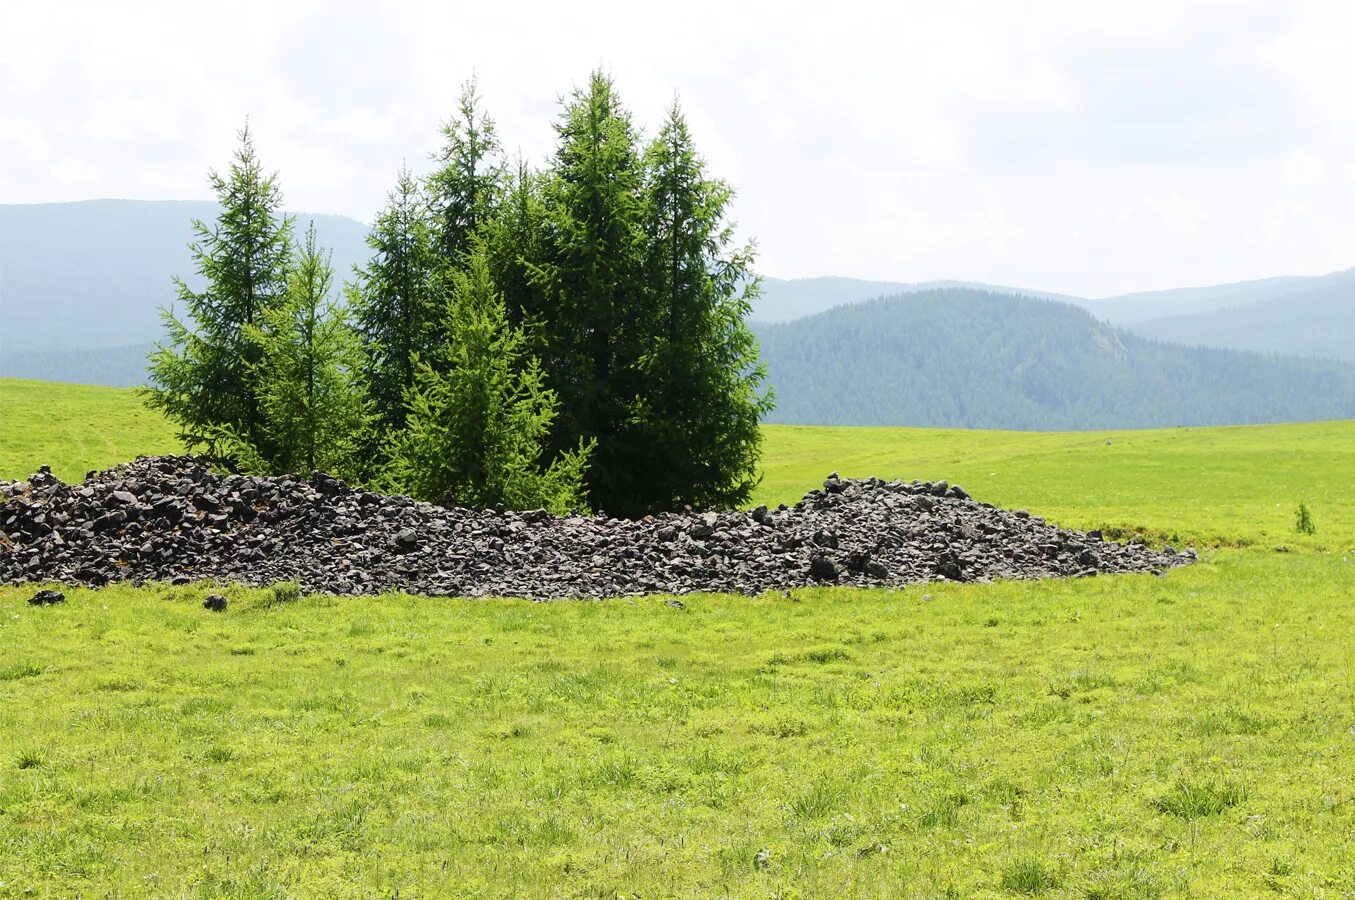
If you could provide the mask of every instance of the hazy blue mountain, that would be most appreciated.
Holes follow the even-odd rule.
[[[1076,298],[1019,288],[987,285],[973,282],[941,281],[914,283],[871,281],[840,277],[820,277],[788,280],[764,277],[762,295],[754,304],[749,320],[753,322],[785,322],[822,312],[843,305],[861,302],[878,297],[949,288],[971,288],[1006,295],[1017,295],[1071,302],[1084,302]]]
[[[1127,326],[1138,334],[1186,344],[1326,357],[1355,361],[1355,269],[1321,277],[1290,280],[1287,287],[1270,298],[1218,310],[1150,319]]]
[[[211,202],[97,200],[71,203],[0,206],[0,357],[50,350],[117,347],[154,340],[161,332],[158,309],[175,301],[173,275],[194,283],[189,244],[193,237],[191,222],[195,217],[211,223],[218,211]],[[368,257],[364,241],[368,226],[342,216],[299,214],[298,227],[314,218],[321,246],[331,247],[338,278],[347,278],[353,264]]]
[[[1316,279],[1294,276],[1282,276],[1252,281],[1210,286],[1192,287],[1125,294],[1104,298],[1073,301],[1088,309],[1098,317],[1119,325],[1129,325],[1167,316],[1205,313],[1273,299],[1300,288],[1306,283]]]
[[[10,352],[6,346],[0,354],[0,378],[19,378],[48,381],[127,387],[141,386],[146,383],[147,356],[155,348],[152,342],[120,346]]]
[[[966,289],[945,289],[912,293],[843,307],[790,323],[755,326],[778,402],[770,421],[809,424],[900,425],[1059,430],[1237,424],[1355,417],[1355,367],[1335,363],[1175,345],[1150,340],[1100,322],[1085,310],[1072,305]]]

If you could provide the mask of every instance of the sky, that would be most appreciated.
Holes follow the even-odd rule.
[[[0,204],[103,198],[208,199],[207,171],[226,166],[247,115],[263,162],[278,171],[290,210],[344,214],[370,222],[404,163],[424,172],[463,83],[472,76],[508,150],[538,164],[550,157],[561,99],[599,67],[610,73],[637,123],[652,135],[672,99],[679,97],[711,172],[734,185],[737,234],[757,241],[760,272],[779,277],[834,275],[896,281],[970,280],[1085,296],[1338,270],[1355,266],[1355,57],[1355,5],[1341,0],[1249,0],[800,3],[332,3],[7,3],[0,12]]]

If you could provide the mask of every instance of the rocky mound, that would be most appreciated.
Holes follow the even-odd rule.
[[[933,580],[984,581],[1163,570],[1193,560],[1194,554],[1102,541],[1099,533],[1062,530],[1020,510],[1006,511],[972,500],[958,485],[839,479],[835,474],[793,507],[742,512],[669,514],[637,520],[449,508],[356,489],[321,473],[310,478],[222,475],[187,457],[151,457],[89,476],[82,485],[66,485],[44,468],[24,482],[0,482],[0,584],[39,581],[103,585],[114,582],[215,580],[256,585],[296,580],[308,591],[350,594],[399,590],[428,595],[511,596],[545,599],[707,591],[749,594],[815,584],[896,585]]]

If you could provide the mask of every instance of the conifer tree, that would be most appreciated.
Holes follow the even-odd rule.
[[[520,159],[514,169],[504,175],[502,188],[495,205],[480,227],[480,238],[495,285],[503,295],[508,317],[513,324],[526,326],[539,354],[545,349],[541,316],[544,307],[542,290],[539,281],[539,267],[547,256],[547,222],[543,189],[547,179]]]
[[[590,463],[588,486],[592,505],[620,515],[646,511],[635,502],[640,482],[651,474],[639,466],[631,420],[631,403],[643,389],[636,366],[652,317],[644,294],[638,289],[643,243],[641,189],[642,170],[634,127],[608,76],[595,71],[586,89],[575,89],[556,126],[559,143],[544,189],[547,249],[533,276],[543,295],[544,356],[552,384],[561,398],[561,418],[555,433],[555,450],[563,451],[591,436],[598,445]]]
[[[223,447],[238,440],[270,453],[253,372],[259,361],[259,347],[247,337],[249,328],[258,324],[267,312],[284,302],[291,251],[292,220],[281,213],[282,196],[276,173],[265,175],[254,149],[248,122],[239,133],[239,145],[225,177],[211,170],[208,178],[222,208],[213,226],[194,220],[196,239],[190,246],[197,271],[207,285],[197,292],[181,279],[176,280],[179,299],[185,307],[186,319],[169,310],[162,311],[168,340],[150,355],[150,386],[145,393],[149,405],[162,411],[178,425],[180,437],[190,449],[221,456]]]
[[[317,247],[313,222],[289,280],[286,302],[267,311],[260,325],[249,330],[261,353],[257,374],[266,434],[275,456],[267,462],[270,472],[310,472],[317,469],[354,480],[362,470],[358,458],[369,422],[369,402],[360,379],[361,353],[345,309],[332,301],[333,272],[329,257]]]
[[[435,247],[447,265],[460,266],[461,257],[469,251],[472,240],[496,203],[504,172],[494,121],[481,109],[476,83],[473,79],[463,84],[456,115],[442,125],[443,146],[432,156],[439,167],[427,178],[427,188],[431,209]]]
[[[475,249],[465,260],[465,267],[452,273],[443,331],[448,337],[436,363],[420,361],[416,381],[408,396],[409,415],[406,428],[393,442],[389,474],[392,487],[431,502],[449,495],[462,504],[485,507],[501,504],[514,509],[546,508],[559,513],[582,504],[582,481],[592,445],[583,442],[546,464],[545,451],[557,404],[555,393],[545,386],[541,367],[528,353],[523,331],[509,323],[501,296],[495,290],[484,253]]]
[[[374,255],[366,268],[358,271],[356,284],[349,291],[356,326],[366,358],[364,373],[379,424],[384,431],[399,430],[405,421],[404,397],[415,381],[415,356],[429,357],[439,343],[438,326],[441,311],[433,282],[437,264],[428,217],[426,198],[419,184],[407,168],[401,169],[395,189],[389,194],[387,207],[379,214],[366,240]]]
[[[674,102],[660,131],[646,151],[644,288],[654,315],[648,348],[639,362],[645,386],[634,412],[637,430],[643,431],[644,469],[653,475],[638,484],[644,507],[673,509],[685,504],[728,508],[745,503],[756,484],[761,435],[758,420],[773,407],[756,341],[745,321],[759,284],[752,270],[753,247],[732,247],[733,233],[725,214],[734,192],[725,182],[708,178],[678,103]]]

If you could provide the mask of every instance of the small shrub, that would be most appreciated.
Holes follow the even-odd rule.
[[[1315,534],[1316,529],[1310,512],[1306,504],[1301,502],[1297,508],[1295,516],[1295,531],[1300,534],[1309,535]]]
[[[1027,895],[1037,895],[1057,887],[1059,883],[1059,875],[1042,860],[1034,857],[1026,857],[1015,862],[1004,869],[1001,879],[1002,888],[1011,893]]]
[[[302,595],[300,585],[296,582],[283,582],[272,585],[268,602],[270,606],[291,603],[300,599]]]

